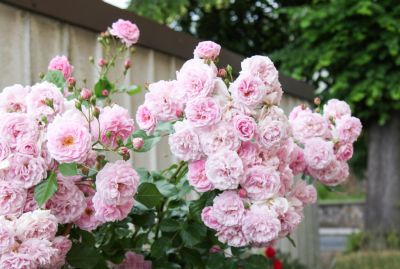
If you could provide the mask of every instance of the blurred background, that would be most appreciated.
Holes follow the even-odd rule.
[[[294,237],[298,247],[292,247],[289,242],[280,243],[279,248],[286,253],[288,263],[285,268],[390,269],[400,268],[400,57],[400,2],[396,0],[226,0],[109,0],[62,1],[53,0],[0,0],[0,88],[16,83],[31,84],[38,80],[38,73],[46,70],[48,60],[58,54],[68,55],[80,79],[92,83],[96,74],[89,68],[87,56],[99,58],[103,53],[96,43],[96,35],[119,17],[133,20],[143,32],[132,67],[127,77],[128,82],[140,85],[162,79],[172,79],[184,61],[192,57],[191,53],[199,40],[211,40],[222,45],[221,65],[231,64],[235,69],[244,57],[259,54],[269,56],[278,67],[286,96],[282,104],[286,111],[301,103],[312,104],[313,97],[318,96],[323,102],[331,98],[343,99],[351,105],[354,114],[363,121],[363,135],[356,143],[351,163],[352,173],[350,178],[342,187],[328,188],[318,185],[318,205],[307,209],[304,223]],[[134,161],[136,165],[159,170],[174,161],[165,143]],[[143,99],[142,95],[130,100],[121,97],[119,101],[134,112]]]

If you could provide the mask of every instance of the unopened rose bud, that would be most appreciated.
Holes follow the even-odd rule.
[[[80,95],[83,100],[89,100],[92,95],[92,91],[90,89],[84,88],[83,88]]]
[[[43,79],[45,75],[44,73],[39,73],[38,75],[40,79]]]
[[[82,108],[82,103],[78,101],[75,102],[75,107],[79,110],[83,109]]]
[[[107,89],[103,89],[102,91],[102,95],[106,97],[109,95],[109,91]]]
[[[100,114],[100,109],[96,107],[95,107],[93,111],[93,116],[96,118],[98,118]]]
[[[314,104],[318,106],[321,104],[321,99],[318,97],[317,96],[314,100]]]
[[[133,148],[136,150],[138,150],[142,148],[144,144],[144,142],[143,138],[139,137],[135,137],[137,138],[133,138],[132,141]]]
[[[105,66],[107,63],[107,61],[102,58],[101,57],[98,61],[98,65],[101,67]]]
[[[124,63],[124,67],[125,69],[129,69],[130,68],[132,63],[130,59],[126,59]]]
[[[209,249],[209,253],[217,253],[221,252],[221,247],[218,245],[214,245]]]
[[[129,160],[130,156],[129,149],[125,147],[120,147],[118,151],[118,153],[122,156],[124,160]]]
[[[69,77],[67,80],[67,85],[71,87],[74,87],[76,85],[76,81],[74,77]]]
[[[96,96],[93,95],[90,99],[90,101],[92,105],[96,105]]]
[[[225,77],[227,73],[225,69],[222,68],[218,70],[218,76],[221,77]]]
[[[47,124],[48,123],[47,118],[47,117],[43,115],[41,118],[41,122],[44,122],[42,123]]]
[[[110,139],[112,135],[113,134],[109,131],[106,132],[106,136],[109,140]]]
[[[50,107],[53,108],[54,107],[53,104],[53,99],[49,98],[46,98],[45,100],[45,104]]]
[[[247,196],[247,191],[244,189],[240,189],[238,192],[239,197],[242,198],[246,198]]]

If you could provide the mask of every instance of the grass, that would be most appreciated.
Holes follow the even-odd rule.
[[[332,188],[328,188],[325,186],[317,182],[316,186],[318,194],[318,201],[320,204],[341,203],[360,202],[364,202],[366,197],[364,193],[358,188],[353,188],[349,191],[347,187],[347,186],[338,187]]]
[[[400,268],[400,251],[390,250],[384,251],[365,251],[342,255],[337,258],[335,263],[332,269],[396,269]]]

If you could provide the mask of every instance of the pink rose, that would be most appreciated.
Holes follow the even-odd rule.
[[[0,257],[0,268],[4,268],[15,269],[13,268],[20,269],[33,269],[37,268],[37,265],[34,259],[28,254],[21,253],[15,252],[8,252]]]
[[[74,68],[73,67],[69,62],[67,57],[65,56],[60,56],[56,55],[49,63],[48,70],[57,70],[62,72],[64,76],[65,79],[68,79],[72,74]]]
[[[27,194],[26,190],[4,181],[0,181],[0,216],[4,216],[17,217],[22,213],[25,203]]]
[[[91,196],[86,198],[86,207],[83,213],[75,223],[80,229],[88,231],[91,231],[95,229],[100,225],[103,223],[97,219],[95,215],[95,209],[93,205],[93,201],[92,200],[93,196]]]
[[[238,150],[238,154],[242,160],[245,170],[254,166],[261,165],[266,166],[277,169],[280,163],[278,157],[273,155],[271,156],[268,151],[263,148],[256,143],[255,143],[249,141],[242,143]]]
[[[351,143],[355,142],[361,133],[362,127],[361,121],[357,118],[355,117],[345,116],[336,121],[336,126],[335,137],[337,137],[341,143]]]
[[[54,159],[61,163],[73,163],[71,162],[83,163],[87,158],[88,153],[91,148],[91,135],[88,129],[77,120],[73,120],[63,116],[59,116],[48,126],[47,139],[47,147],[50,154]]]
[[[233,126],[223,121],[221,121],[212,127],[204,128],[198,132],[199,134],[201,145],[203,150],[206,155],[211,155],[216,153],[221,150],[230,150],[234,151],[238,149],[240,145],[240,141],[238,136],[237,136]]]
[[[246,59],[242,61],[241,66],[242,69],[241,73],[248,73],[261,79],[261,80],[265,85],[270,86],[274,85],[278,79],[278,72],[273,63],[268,57],[256,55]]]
[[[275,212],[266,210],[260,210],[256,207],[253,206],[246,214],[243,220],[243,225],[242,229],[248,241],[259,246],[264,246],[268,244],[277,238],[281,229],[281,223],[277,217]]]
[[[288,166],[284,166],[286,167],[280,168],[279,172],[280,176],[280,183],[279,195],[280,195],[284,196],[286,192],[288,192],[291,188],[293,184],[294,178],[294,176],[292,171]]]
[[[22,85],[16,84],[15,85],[4,88],[2,92],[0,94],[0,111],[3,112],[26,112],[26,101],[25,99],[30,89],[29,87],[23,87]]]
[[[169,136],[169,143],[171,152],[178,158],[187,161],[193,161],[201,159],[203,154],[198,135],[190,127],[186,127],[184,123],[177,122],[174,126],[176,130],[178,126],[178,129],[175,133]],[[180,125],[182,125],[183,129],[180,129]]]
[[[149,92],[145,96],[145,101],[144,105],[149,108],[153,115],[160,121],[170,121],[178,119],[181,115],[183,110],[184,103],[175,96],[177,91],[179,91],[177,81],[166,81],[162,80],[158,82],[149,85]]]
[[[194,53],[193,53],[195,58],[205,59],[214,60],[218,57],[219,53],[220,53],[221,47],[220,45],[214,42],[210,41],[202,41],[204,42],[199,42],[194,51]]]
[[[0,114],[0,135],[2,139],[6,141],[11,149],[15,149],[18,144],[23,141],[36,141],[39,135],[38,128],[37,124],[33,118],[26,114],[12,113]]]
[[[7,159],[11,152],[10,148],[6,140],[0,139],[0,161],[4,161],[3,160]]]
[[[350,143],[346,143],[348,144],[341,144],[335,145],[335,153],[337,160],[342,161],[347,161],[352,158],[353,154],[353,145]]]
[[[293,122],[294,121],[299,117],[307,116],[308,115],[312,114],[312,110],[304,105],[300,105],[293,108],[289,115],[289,121]]]
[[[27,194],[25,203],[23,211],[24,213],[27,212],[34,211],[38,209],[39,209],[39,207],[34,197],[34,187],[31,188],[27,190]]]
[[[120,139],[124,142],[134,131],[134,121],[130,118],[128,110],[115,104],[111,107],[108,106],[104,108],[99,117],[100,127],[100,141],[105,145],[114,148],[118,146],[117,140]]]
[[[52,257],[51,266],[52,264],[53,268],[58,268],[62,267],[65,263],[66,256],[72,246],[72,243],[67,237],[63,236],[57,236],[52,242],[52,247],[56,249],[57,250],[57,254]]]
[[[323,110],[324,116],[328,119],[339,119],[343,117],[344,116],[351,116],[351,110],[349,106],[346,102],[335,99],[331,99],[324,105]]]
[[[302,143],[305,143],[306,140],[315,137],[330,138],[329,121],[320,114],[316,113],[300,112],[297,116],[295,120],[289,120],[292,127],[293,137]]]
[[[41,268],[50,266],[53,258],[58,253],[57,249],[53,248],[52,243],[45,239],[30,238],[22,242],[18,249],[18,253],[30,255],[31,259],[35,261],[36,267],[32,268]]]
[[[27,189],[34,186],[47,177],[47,173],[44,160],[40,157],[35,157],[28,155],[16,153],[11,156],[8,160],[10,164],[5,173],[5,178],[9,183],[13,183],[16,186],[22,187]]]
[[[349,175],[349,167],[347,163],[342,161],[337,161],[336,159],[330,163],[326,168],[318,170],[316,169],[308,168],[308,171],[310,175],[323,184],[329,186],[335,186],[342,183],[346,180]]]
[[[305,146],[304,153],[304,157],[308,167],[312,169],[323,169],[327,167],[335,158],[333,147],[333,142],[327,141],[321,138],[317,137],[313,138],[307,140]]]
[[[202,160],[194,161],[195,162],[190,162],[188,166],[188,173],[187,175],[190,185],[194,187],[196,191],[201,192],[206,192],[214,189],[213,185],[208,179],[205,172],[205,161],[203,158]]]
[[[218,222],[213,213],[214,209],[212,206],[208,206],[208,207],[203,208],[201,215],[202,220],[205,225],[210,228],[218,231],[219,230],[222,228],[222,225]]]
[[[132,167],[130,163],[126,161],[119,160],[113,163],[107,163],[102,170],[99,171],[96,177],[96,188],[97,192],[96,195],[101,196],[103,202],[109,204],[114,205],[118,205],[123,204],[131,200],[135,193],[136,193],[140,178],[136,171]]]
[[[251,117],[243,115],[238,115],[233,118],[233,125],[237,135],[242,141],[248,141],[252,139],[255,135],[256,134],[257,126],[255,120]]]
[[[244,176],[241,180],[240,185],[247,191],[247,195],[250,199],[255,200],[265,200],[271,198],[278,193],[280,186],[280,180],[278,172],[272,168],[264,166],[254,166],[246,171]]]
[[[151,269],[151,265],[152,265],[151,261],[147,261],[145,260],[143,255],[137,254],[131,251],[129,251],[125,253],[125,258],[122,262],[122,263],[113,267],[113,269],[136,269],[134,268],[141,269]]]
[[[312,204],[316,202],[317,198],[317,192],[314,186],[312,185],[308,185],[303,181],[298,181],[294,187],[292,191],[292,196],[296,198],[305,204]]]
[[[231,226],[229,227],[224,227],[217,233],[218,239],[220,242],[228,244],[229,246],[238,247],[242,247],[247,245],[248,243],[245,234],[240,226]]]
[[[215,81],[216,77],[216,73],[214,72],[213,68],[206,64],[200,59],[193,59],[186,61],[180,70],[177,74],[177,79],[180,85],[183,89],[187,98],[204,97],[210,95],[214,88]]]
[[[219,223],[224,226],[234,226],[241,225],[243,216],[244,216],[245,210],[243,202],[237,193],[233,191],[225,191],[218,195],[213,201],[213,212],[212,210],[213,215],[217,221]]]
[[[297,228],[297,227],[301,222],[303,216],[299,213],[300,212],[295,211],[293,207],[289,207],[289,209],[286,213],[279,217],[281,224],[281,230],[279,234],[280,237],[284,237],[288,235]]]
[[[109,29],[110,34],[117,37],[128,47],[132,46],[133,44],[137,43],[140,35],[140,31],[136,24],[133,23],[127,20],[119,19],[119,20],[113,23],[111,29]]]
[[[138,107],[136,114],[136,121],[138,124],[140,129],[141,129],[147,132],[148,134],[153,132],[157,124],[157,120],[156,119],[147,106],[143,105],[142,105]]]
[[[49,210],[37,210],[25,213],[20,216],[16,221],[16,236],[20,241],[24,241],[33,238],[40,239],[53,240],[55,237],[57,231],[58,225],[56,217],[51,214]]]
[[[301,148],[296,144],[295,143],[292,152],[291,150],[290,157],[290,161],[289,166],[292,170],[295,175],[302,173],[306,170],[307,165],[304,157],[304,153],[302,148]]]
[[[265,149],[272,151],[277,151],[281,145],[288,139],[289,135],[289,128],[286,122],[280,120],[276,120],[270,117],[268,117],[259,123],[258,139],[261,145],[265,147]]]
[[[209,156],[206,162],[205,167],[207,178],[212,182],[216,189],[223,190],[234,189],[238,187],[240,179],[243,175],[243,165],[241,160],[237,153],[233,151],[229,150],[221,150],[213,155]]]
[[[134,201],[133,198],[125,203],[124,204],[116,205],[117,204],[110,205],[104,202],[104,200],[99,195],[95,195],[93,198],[93,205],[95,209],[95,215],[97,219],[103,222],[107,222],[120,221],[126,218],[130,212],[133,206]]]
[[[30,155],[36,157],[38,157],[40,153],[38,143],[38,141],[21,141],[17,146],[16,151],[22,154]]]
[[[44,81],[45,82],[38,83],[31,87],[31,92],[26,96],[27,106],[27,112],[38,118],[45,115],[50,122],[53,119],[55,115],[63,112],[64,108],[64,98],[60,90],[54,84]]]
[[[220,107],[214,99],[210,97],[200,97],[193,99],[188,102],[185,110],[185,114],[188,121],[193,127],[199,127],[210,126],[220,121],[221,117]]]
[[[240,75],[231,85],[229,89],[232,93],[233,99],[237,102],[241,103],[249,107],[253,108],[261,105],[266,92],[266,88],[264,84],[261,79],[255,76],[246,73]]]
[[[0,219],[0,257],[8,252],[13,248],[16,243],[15,236],[15,230],[13,226],[13,222],[12,222],[1,216]]]

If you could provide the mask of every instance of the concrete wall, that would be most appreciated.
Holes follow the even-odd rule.
[[[49,60],[56,55],[67,55],[75,68],[74,73],[77,80],[87,79],[88,85],[92,85],[96,78],[96,73],[88,61],[88,57],[92,56],[98,59],[102,54],[101,48],[96,41],[96,33],[64,23],[52,18],[45,17],[1,3],[0,4],[0,89],[13,84],[31,85],[39,80],[38,74],[46,71]],[[126,85],[137,84],[141,85],[163,79],[171,79],[175,77],[175,72],[183,64],[183,60],[148,48],[138,47],[137,52],[133,58],[133,66],[124,82]],[[296,249],[289,246],[289,242],[280,243],[283,250],[288,251],[314,269],[319,249],[317,236],[318,224],[316,208],[306,208],[305,219],[298,231],[292,236],[298,245]],[[162,141],[158,146],[147,153],[134,156],[135,167],[145,167],[149,169],[159,169],[169,166],[174,160],[170,152],[166,141]],[[130,109],[133,118],[137,107],[143,102],[143,93],[130,98],[123,96],[117,97],[117,102]],[[286,94],[281,105],[286,111],[304,101]]]

